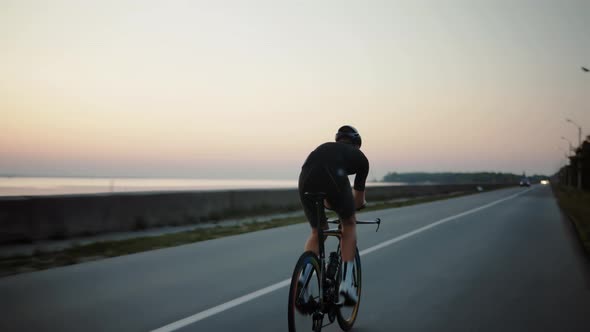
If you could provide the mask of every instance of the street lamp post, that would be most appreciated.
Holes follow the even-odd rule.
[[[582,179],[584,168],[582,164],[586,162],[587,164],[588,160],[584,160],[583,156],[582,143],[581,139],[582,135],[582,130],[580,125],[569,119],[566,120],[577,127],[578,127],[578,135],[579,145],[577,149],[576,150],[577,161],[578,167],[578,189],[582,190]],[[590,70],[586,67],[582,66],[581,68],[583,72],[587,73],[590,72]],[[590,174],[584,174],[585,177],[589,175]]]
[[[565,159],[565,164],[563,168],[562,168],[565,174],[562,174],[562,180],[564,180],[566,186],[570,186],[571,184],[570,173],[570,166],[568,165],[569,159],[568,151],[567,153],[563,148],[559,147],[560,150],[563,151]]]
[[[577,123],[572,120],[568,118],[566,118],[566,122],[568,122],[572,124],[578,128],[578,134],[579,146],[581,146],[581,142],[582,130],[581,126],[577,124]]]

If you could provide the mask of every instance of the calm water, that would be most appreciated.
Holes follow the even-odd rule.
[[[93,178],[29,177],[0,177],[0,196],[47,195],[123,192],[170,191],[203,191],[237,189],[296,188],[297,180],[255,180],[233,179],[169,179],[147,178]],[[399,183],[367,183],[367,186],[400,185]]]

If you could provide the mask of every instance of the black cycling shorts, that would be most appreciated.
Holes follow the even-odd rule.
[[[312,200],[304,196],[305,192],[323,192],[327,194],[327,200],[331,207],[338,215],[342,219],[349,218],[355,214],[354,201],[351,185],[345,170],[330,170],[326,168],[322,168],[309,171],[302,171],[299,178],[299,185],[298,185],[300,200],[303,206],[305,214],[311,226],[315,228],[320,222],[326,220],[325,211],[322,204],[319,220],[316,209]]]

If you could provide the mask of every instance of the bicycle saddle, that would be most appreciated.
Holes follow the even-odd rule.
[[[313,201],[323,201],[327,196],[327,194],[323,192],[305,192],[304,194],[306,198],[307,198]]]

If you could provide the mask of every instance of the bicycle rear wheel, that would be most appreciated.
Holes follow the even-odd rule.
[[[301,255],[294,269],[289,290],[288,315],[288,324],[289,332],[304,331],[313,331],[315,326],[316,332],[321,329],[322,321],[314,321],[314,313],[319,312],[319,305],[320,297],[319,289],[320,281],[319,277],[320,265],[319,260],[313,252],[307,251]]]
[[[339,325],[342,330],[347,331],[352,328],[357,317],[360,304],[361,296],[361,289],[362,283],[361,276],[361,265],[360,256],[357,248],[356,247],[353,269],[354,284],[356,288],[358,299],[357,303],[353,306],[342,306],[338,308],[337,313],[337,320]],[[338,275],[341,276],[341,272],[339,271]]]

